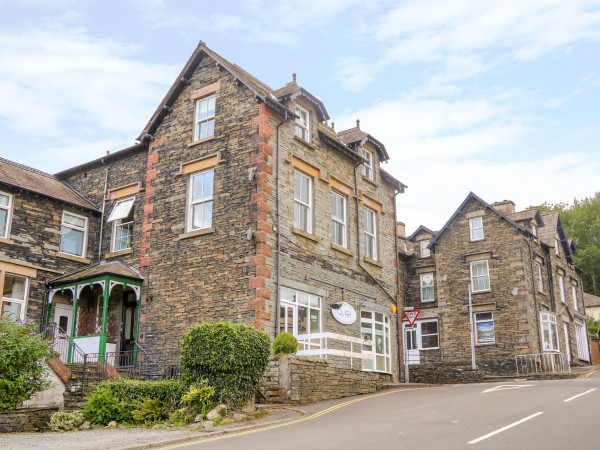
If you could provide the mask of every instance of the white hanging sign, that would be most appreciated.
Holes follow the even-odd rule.
[[[339,322],[345,325],[349,325],[353,324],[356,320],[357,316],[355,309],[349,304],[345,302],[340,302],[340,307],[336,309],[332,309],[332,314],[335,319]]]

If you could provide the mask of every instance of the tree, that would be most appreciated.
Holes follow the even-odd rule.
[[[572,205],[563,203],[555,204],[545,203],[539,206],[534,206],[529,208],[537,209],[541,212],[559,212],[567,237],[573,238],[577,249],[577,253],[574,258],[575,264],[584,272],[583,277],[584,291],[600,296],[600,191],[593,196],[580,200],[575,199]]]

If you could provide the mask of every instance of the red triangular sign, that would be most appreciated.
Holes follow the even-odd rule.
[[[411,326],[413,325],[416,319],[420,312],[420,310],[405,310],[404,313],[408,321]]]

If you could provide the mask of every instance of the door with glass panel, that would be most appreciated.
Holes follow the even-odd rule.
[[[391,372],[391,355],[390,324],[389,317],[382,313],[373,311],[367,311],[363,310],[361,313],[361,338],[370,342],[370,344],[362,343],[362,353],[367,357],[363,359],[363,370],[368,371]]]
[[[417,324],[412,325],[408,324],[404,324],[404,355],[406,364],[420,364],[420,354],[418,346]]]
[[[68,358],[68,352],[69,348],[68,341],[68,337],[71,336],[73,316],[73,307],[65,304],[56,304],[55,307],[54,322],[59,328],[56,338],[62,340],[61,344],[54,347],[59,350],[61,362],[67,362]]]

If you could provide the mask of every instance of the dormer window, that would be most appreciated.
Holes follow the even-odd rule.
[[[470,241],[482,240],[484,238],[483,229],[482,217],[477,217],[479,218],[474,218],[469,220],[470,234]]]
[[[535,224],[532,224],[532,233],[535,238],[537,238],[537,228]]]
[[[420,256],[423,258],[430,257],[430,250],[428,247],[428,246],[430,242],[429,240],[423,240],[419,242],[420,246]]]
[[[199,141],[214,136],[215,108],[216,95],[212,95],[196,100],[196,110],[194,134],[194,141]]]
[[[310,143],[309,122],[309,112],[305,109],[299,106],[295,106],[295,113],[298,117],[295,122],[295,135],[300,138]]]
[[[364,158],[363,169],[363,176],[372,180],[374,179],[373,162],[373,156],[371,152],[363,147],[362,150],[362,157]]]

